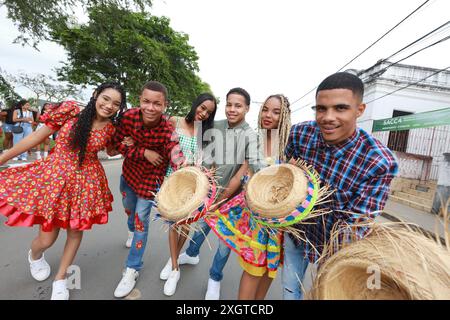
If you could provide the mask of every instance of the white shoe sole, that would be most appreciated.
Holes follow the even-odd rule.
[[[174,286],[169,286],[168,283],[168,279],[166,282],[164,286],[164,288],[163,293],[167,296],[172,296],[176,292],[178,281],[180,280],[180,276],[176,281]]]
[[[46,268],[42,270],[41,271],[41,272],[33,274],[33,273],[31,270],[31,266],[29,260],[30,275],[31,273],[32,278],[39,282],[46,281],[44,280],[48,279],[51,274],[51,269],[50,265],[46,262],[45,257],[44,259],[46,266]],[[31,257],[31,251],[29,251],[29,259],[33,259]]]
[[[163,280],[167,280],[169,277],[172,270],[172,267],[171,260],[169,257],[169,261],[168,261],[165,266],[160,273],[160,279]]]
[[[185,256],[180,255],[178,259],[178,264],[181,265],[189,264],[192,265],[197,265],[199,262],[199,256],[197,256],[197,259],[195,259],[192,257],[186,258],[184,257],[188,255],[186,254],[184,254]],[[194,259],[194,261],[193,261],[189,259]]]
[[[136,285],[137,281],[138,278],[136,278],[133,285],[125,291],[122,291],[125,289],[121,288],[122,289],[118,290],[120,288],[116,288],[115,292],[114,293],[114,297],[119,298],[123,298],[127,296],[132,292]]]

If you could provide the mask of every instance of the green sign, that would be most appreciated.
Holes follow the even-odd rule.
[[[387,119],[375,120],[373,123],[373,132],[380,131],[394,131],[407,130],[421,128],[433,127],[446,125],[450,125],[450,108],[449,108],[426,112],[403,116]]]

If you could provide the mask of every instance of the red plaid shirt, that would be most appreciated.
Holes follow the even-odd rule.
[[[140,198],[151,200],[154,198],[154,194],[162,183],[168,166],[171,165],[175,171],[184,160],[184,157],[180,148],[177,135],[167,117],[163,115],[159,125],[153,128],[149,128],[145,127],[142,119],[140,108],[134,108],[126,111],[116,129],[116,133],[113,139],[112,144],[125,158],[122,169],[122,175],[127,183]],[[163,164],[159,166],[155,166],[146,160],[144,153],[146,149],[152,150],[161,155],[164,159]],[[128,147],[121,143],[125,137],[131,137],[134,141],[134,146]]]

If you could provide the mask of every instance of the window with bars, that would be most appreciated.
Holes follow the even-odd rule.
[[[389,149],[395,151],[406,152],[408,144],[409,130],[402,130],[400,131],[393,131],[389,133],[388,146]],[[393,118],[413,114],[412,112],[407,112],[398,110],[394,110],[393,113]]]

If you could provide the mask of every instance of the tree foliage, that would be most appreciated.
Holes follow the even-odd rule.
[[[81,90],[72,84],[62,84],[52,77],[44,74],[29,74],[22,72],[16,75],[6,74],[5,75],[11,85],[12,84],[16,87],[23,87],[33,92],[35,100],[44,99],[51,102],[59,102],[69,98],[76,99],[82,99]]]
[[[5,103],[8,108],[12,107],[15,102],[20,100],[21,96],[14,90],[14,88],[9,82],[4,76],[3,76],[1,68],[0,71],[0,98],[5,101]]]
[[[21,34],[15,41],[20,43],[33,45],[37,50],[37,44],[41,41],[50,39],[49,35],[54,26],[65,24],[73,20],[76,9],[80,9],[87,10],[98,5],[113,5],[120,8],[131,9],[143,11],[152,4],[152,0],[35,0],[31,1],[25,0],[0,0],[0,7],[6,7],[8,18],[12,20],[17,26]]]
[[[134,12],[111,5],[100,5],[89,9],[89,23],[82,25],[69,26],[64,24],[54,28],[52,35],[52,39],[63,46],[67,51],[68,59],[64,66],[57,70],[59,78],[76,84],[89,84],[94,85],[107,80],[115,80],[121,82],[130,94],[129,101],[136,105],[142,87],[148,80],[157,80],[168,86],[170,105],[169,111],[173,114],[185,114],[194,98],[201,92],[210,91],[209,86],[201,80],[197,74],[198,70],[198,57],[193,47],[188,44],[188,35],[172,30],[169,18],[152,16],[143,12]]]

